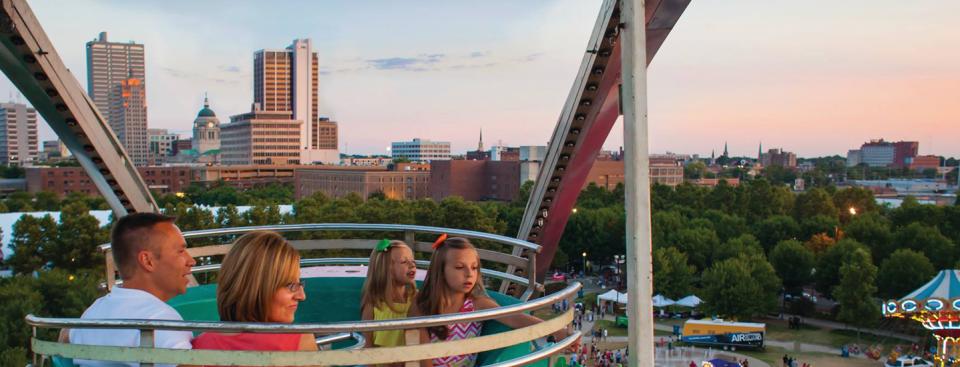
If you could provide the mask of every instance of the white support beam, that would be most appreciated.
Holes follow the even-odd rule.
[[[625,174],[626,236],[626,247],[628,291],[628,347],[631,351],[628,362],[629,366],[654,367],[654,330],[652,298],[653,291],[651,219],[647,101],[647,56],[644,0],[623,0],[621,41],[622,53],[622,106],[624,117]]]

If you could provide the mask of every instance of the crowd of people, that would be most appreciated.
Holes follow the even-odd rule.
[[[796,357],[790,356],[785,354],[782,358],[783,367],[811,367],[811,365],[805,362],[800,362]]]
[[[402,241],[381,240],[371,253],[367,277],[363,288],[360,317],[365,320],[384,320],[417,316],[461,313],[498,307],[497,303],[487,295],[480,277],[480,259],[477,250],[466,238],[441,236],[433,245],[433,252],[425,281],[419,291],[415,281],[416,269],[412,249]],[[181,315],[165,302],[178,295],[185,293],[194,260],[187,251],[185,239],[171,217],[150,213],[138,213],[123,217],[116,222],[111,233],[112,254],[123,283],[95,301],[82,315],[82,319],[127,319],[182,320]],[[300,274],[300,255],[281,234],[268,231],[255,231],[243,235],[234,242],[222,261],[216,293],[217,310],[221,321],[236,322],[292,323],[299,305],[307,296]],[[279,351],[314,351],[318,348],[313,334],[281,334],[205,332],[194,338],[192,332],[157,330],[153,344],[158,348],[185,349]],[[478,336],[482,331],[482,322],[469,322],[420,329],[419,340],[406,340],[403,330],[376,331],[366,335],[367,347],[384,347],[464,339]],[[74,329],[64,333],[62,341],[76,344],[131,347],[140,346],[140,332],[136,330],[102,329]],[[474,366],[478,354],[464,354],[421,361],[422,366]],[[533,316],[518,314],[500,317],[496,320],[512,328],[521,328],[543,321]],[[98,366],[113,365],[109,362],[76,360],[77,366]],[[568,337],[565,329],[551,335],[556,341]]]
[[[606,349],[598,346],[598,338],[594,338],[588,347],[586,344],[581,345],[579,349],[573,351],[569,356],[570,366],[586,366],[588,365],[596,367],[622,367],[626,365],[626,361],[629,355],[629,349]]]

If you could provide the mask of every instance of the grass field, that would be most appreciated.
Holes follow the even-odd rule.
[[[608,331],[608,336],[627,336],[627,329],[619,326],[616,326],[614,321],[608,320],[597,320],[594,325],[594,330],[601,330],[605,327]]]
[[[608,320],[598,320],[594,325],[594,330],[605,328],[609,329],[608,330],[608,336],[620,336],[627,337],[627,329],[620,326],[616,326],[614,321]],[[654,330],[654,336],[669,336],[673,334],[671,332],[658,330]]]
[[[785,323],[773,322],[767,322],[767,328],[766,339],[775,340],[794,341],[798,341],[802,343],[825,345],[838,348],[843,345],[847,344],[856,343],[862,345],[882,345],[886,351],[897,345],[910,345],[911,342],[894,338],[882,337],[866,333],[861,333],[859,339],[855,330],[840,329],[830,330],[808,325],[803,325],[800,330],[795,330],[789,329]]]

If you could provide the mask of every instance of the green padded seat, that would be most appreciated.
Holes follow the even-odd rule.
[[[296,322],[305,323],[328,323],[350,321],[356,321],[360,319],[359,303],[365,278],[357,277],[342,277],[338,278],[304,278],[307,299],[301,303],[296,314]],[[179,311],[185,320],[198,321],[219,321],[216,305],[216,284],[188,288],[187,293],[171,299],[168,303]],[[531,353],[532,349],[531,343],[521,343],[521,344],[482,353],[478,357],[478,365],[492,364],[516,358]],[[486,321],[483,327],[483,335],[489,335],[511,330],[507,326],[495,321]],[[521,303],[517,299],[495,292],[488,294],[502,306]],[[353,343],[353,340],[334,344],[334,348],[340,348]],[[534,365],[547,366],[546,360]]]

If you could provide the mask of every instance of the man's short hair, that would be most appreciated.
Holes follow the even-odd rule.
[[[111,246],[113,259],[122,278],[127,278],[133,275],[136,269],[136,257],[139,252],[149,246],[151,238],[149,231],[153,229],[159,223],[174,223],[177,218],[155,213],[145,212],[131,214],[123,217],[116,221],[111,231]]]

